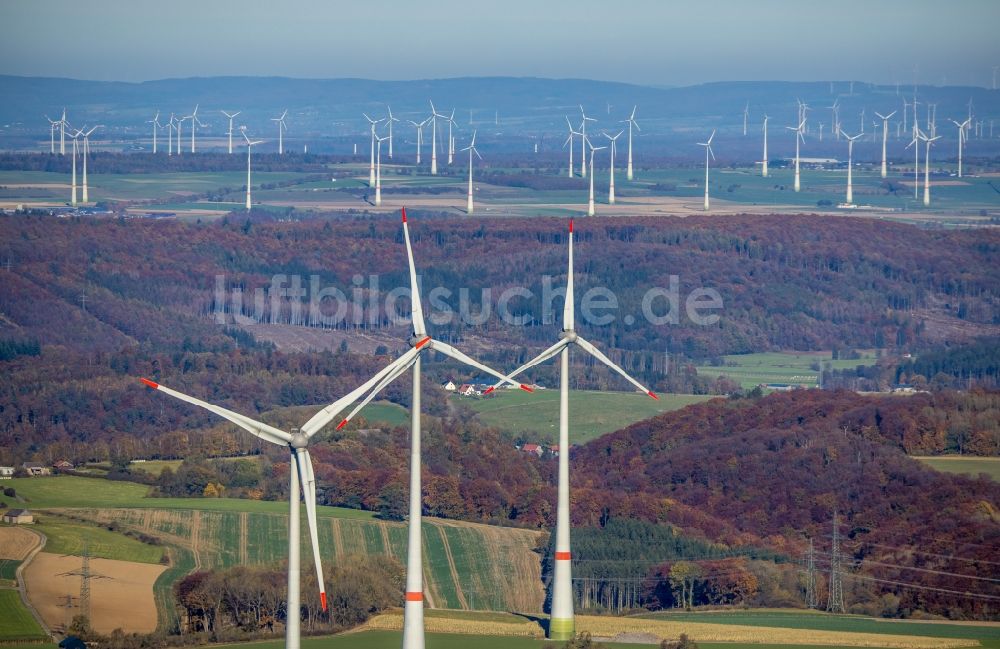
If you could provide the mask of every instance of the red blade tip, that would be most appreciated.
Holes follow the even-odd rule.
[[[325,612],[327,609],[327,597],[325,592],[321,592],[320,595],[321,600],[322,608]]]
[[[336,429],[339,430],[341,429],[348,423],[348,419],[344,419],[337,425]]]
[[[404,206],[402,209],[402,222],[405,223],[407,222],[407,218],[405,208]]]
[[[572,233],[573,231],[573,219],[571,218],[569,222],[569,232]]]
[[[159,385],[157,383],[145,378],[140,378],[140,381],[147,386],[153,389],[158,389]]]
[[[528,392],[533,392],[532,388],[524,384],[520,384],[520,389],[525,391]]]
[[[484,395],[492,392],[495,390],[495,386],[492,386],[483,392]]]
[[[431,341],[431,337],[427,336],[416,344],[415,346],[418,350],[419,349]]]
[[[649,396],[656,400],[659,400],[659,398],[655,393],[651,391],[647,391],[648,396]]]

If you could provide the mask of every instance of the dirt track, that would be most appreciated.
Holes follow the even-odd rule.
[[[155,630],[157,623],[157,613],[152,590],[153,583],[167,567],[141,563],[91,558],[91,574],[109,577],[90,579],[92,625],[97,632],[108,633],[119,627],[126,632],[148,633]],[[80,577],[61,573],[80,571],[82,558],[40,552],[23,572],[29,599],[50,628],[62,628],[78,609],[66,610],[67,595],[72,595],[77,606],[81,583]]]

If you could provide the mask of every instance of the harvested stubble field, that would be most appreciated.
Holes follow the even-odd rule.
[[[149,633],[156,629],[158,618],[153,593],[153,584],[164,570],[164,566],[95,558],[90,561],[92,575],[104,577],[91,579],[91,622],[95,630],[106,634],[118,627],[127,632]],[[23,571],[29,600],[50,628],[62,628],[67,622],[66,596],[79,594],[80,576],[66,573],[78,572],[81,567],[81,558],[40,552]]]
[[[39,542],[39,537],[30,531],[21,527],[2,525],[0,528],[0,561],[5,560],[10,560],[19,561],[24,559],[28,554]]]

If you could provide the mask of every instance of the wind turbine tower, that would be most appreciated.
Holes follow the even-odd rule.
[[[162,129],[162,125],[158,121],[159,115],[159,111],[157,111],[153,119],[148,121],[152,126],[152,150],[153,154],[157,154],[157,130]]]
[[[619,131],[615,136],[611,136],[606,133],[603,133],[604,137],[608,138],[610,142],[610,170],[609,193],[609,204],[615,204],[615,167],[616,141],[623,133],[623,131]]]
[[[469,170],[468,183],[467,206],[467,214],[472,215],[474,210],[473,193],[473,161],[472,157],[473,153],[481,160],[481,156],[475,147],[476,131],[474,131],[469,147],[461,150],[464,151],[469,151]]]
[[[590,150],[590,171],[589,196],[587,216],[595,216],[594,174],[593,174],[594,156],[596,151],[607,147],[594,147],[590,140],[584,136],[584,141]]]
[[[91,128],[89,131],[83,132],[84,143],[83,144],[83,153],[82,158],[83,162],[82,177],[82,201],[85,203],[89,202],[88,181],[87,167],[88,163],[87,159],[89,155],[89,136],[98,128],[102,128],[101,124]]]
[[[374,120],[365,113],[363,113],[364,117],[369,121],[370,125],[371,147],[370,166],[369,183],[369,187],[374,187],[376,178],[375,169],[375,147],[376,137],[375,129],[376,125],[384,120]],[[418,164],[419,162],[419,147],[418,149]]]
[[[795,137],[796,149],[794,169],[794,191],[799,192],[801,187],[800,180],[800,144],[805,142],[802,132],[806,121],[803,118],[796,127],[784,127],[795,132]],[[839,131],[838,133],[838,140],[839,138]]]
[[[71,205],[76,206],[78,202],[77,179],[77,170],[76,166],[78,137],[83,133],[80,129],[69,135],[72,140],[72,171],[71,194]]]
[[[963,150],[966,140],[966,130],[969,126],[970,120],[968,119],[961,123],[954,120],[950,120],[959,128],[958,137],[958,165],[957,174],[958,178],[963,178],[963,167],[962,163],[963,157]]]
[[[233,152],[233,144],[232,140],[233,136],[233,119],[241,113],[241,110],[231,114],[225,111],[219,111],[228,118],[229,122],[229,127],[227,132],[228,136],[228,153],[231,155]]]
[[[246,195],[246,200],[245,207],[247,211],[251,211],[251,158],[252,146],[262,143],[262,140],[251,141],[246,134],[246,126],[241,126],[241,132],[247,144],[247,172]]]
[[[743,112],[743,134],[744,138],[747,134],[747,130],[749,113],[749,103],[747,103]]]
[[[586,149],[586,144],[589,144],[589,140],[586,137],[586,121],[596,121],[596,119],[587,117],[581,104],[580,106],[582,118],[581,129],[581,177],[586,178],[587,176]]]
[[[563,312],[563,328],[556,343],[513,372],[510,377],[517,376],[526,370],[559,355],[560,373],[558,485],[556,535],[550,616],[548,635],[551,640],[563,641],[573,638],[575,629],[572,578],[572,560],[570,539],[569,422],[569,348],[574,344],[623,377],[639,390],[654,399],[659,399],[655,394],[626,373],[595,346],[580,336],[575,330],[574,288],[573,221],[569,220],[569,231],[567,284]],[[500,386],[499,382],[484,393],[488,393]]]
[[[380,207],[382,202],[381,199],[381,180],[380,165],[381,145],[382,141],[389,139],[388,135],[384,137],[378,137],[376,134],[377,144],[376,171],[375,192],[375,206]]]
[[[762,130],[763,132],[763,148],[762,171],[762,177],[768,177],[768,152],[767,129],[767,123],[769,118],[765,113],[764,117]],[[822,126],[821,128],[821,134],[822,132]]]
[[[706,154],[705,161],[705,187],[703,207],[705,211],[708,211],[710,207],[709,196],[709,155],[711,155],[713,161],[715,159],[714,152],[712,149],[711,144],[715,134],[715,129],[706,142],[697,144],[705,147]]]
[[[196,133],[196,128],[199,126],[203,127],[207,125],[201,123],[197,116],[198,106],[197,104],[192,114],[185,118],[191,120],[191,145],[190,150],[192,154],[196,151],[195,137]]]
[[[852,182],[853,160],[853,146],[855,141],[863,136],[863,131],[852,137],[845,132],[841,133],[849,141],[849,153],[847,179],[846,204],[853,204],[853,191]]]
[[[633,136],[632,131],[633,126],[637,132],[641,130],[635,120],[636,106],[634,106],[631,114],[627,121],[629,126],[627,170],[627,178],[629,181],[633,180],[633,169],[632,146],[632,140]]]
[[[390,161],[393,157],[393,128],[392,126],[393,122],[399,122],[400,120],[394,117],[391,111],[391,107],[387,105],[388,119],[387,117],[388,127],[388,138],[389,142],[388,155]]]
[[[934,141],[938,140],[942,136],[928,137],[922,134],[920,138],[926,143],[925,158],[925,165],[924,188],[923,203],[925,207],[930,207],[930,184],[929,180],[930,154],[931,146]]]
[[[437,175],[437,156],[436,151],[437,147],[436,130],[436,118],[446,118],[446,116],[437,113],[432,101],[430,101],[432,112],[431,118],[432,124],[432,148],[431,171],[431,175]]]
[[[574,173],[574,161],[573,157],[574,141],[574,136],[581,134],[574,130],[567,116],[566,118],[567,125],[569,130],[569,134],[567,139],[563,146],[569,145],[569,158],[568,177],[573,179]]]
[[[287,109],[285,109],[279,118],[271,118],[271,121],[277,122],[279,134],[279,155],[283,155],[283,132],[287,130],[287,126],[285,122],[285,118],[287,115]]]
[[[888,120],[894,115],[896,111],[894,111],[884,116],[877,112],[875,114],[883,121],[882,130],[882,150],[881,173],[882,178],[887,178],[887,142],[889,129],[888,128]]]

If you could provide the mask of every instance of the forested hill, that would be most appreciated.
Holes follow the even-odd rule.
[[[620,305],[611,324],[590,327],[582,316],[580,330],[602,345],[632,352],[626,363],[653,383],[663,351],[695,357],[776,349],[816,350],[837,347],[913,347],[925,341],[989,333],[1000,323],[1000,231],[932,231],[859,219],[782,216],[718,217],[577,220],[577,297],[594,287],[607,287]],[[25,338],[87,350],[111,350],[134,344],[161,350],[216,348],[223,330],[214,320],[216,276],[224,275],[227,308],[231,307],[231,288],[242,287],[244,315],[286,322],[292,317],[287,301],[273,314],[269,295],[261,312],[254,313],[253,290],[270,286],[274,273],[297,274],[308,292],[311,276],[352,296],[352,277],[378,274],[381,295],[407,283],[399,223],[395,217],[277,223],[234,222],[202,225],[137,220],[107,221],[0,216],[0,314],[0,336]],[[557,288],[565,284],[566,220],[504,220],[416,218],[411,228],[425,299],[437,285],[452,292],[445,300],[457,313],[459,289],[469,288],[472,314],[478,314],[484,288],[493,307],[506,288],[526,286],[535,296],[511,300],[513,314],[530,316],[533,327],[509,325],[497,320],[495,308],[483,325],[451,323],[434,327],[439,335],[459,337],[488,332],[521,346],[547,344],[558,323],[542,324],[543,275]],[[669,288],[671,275],[679,276],[680,322],[652,325],[642,314],[642,297],[652,287]],[[723,299],[718,325],[696,326],[684,313],[685,299],[700,286],[717,290]],[[388,320],[383,303],[375,313],[366,294],[361,321],[383,327]],[[562,298],[549,300],[550,313],[559,314]],[[653,303],[657,315],[668,309],[663,299]],[[494,360],[513,363],[524,354]]]

